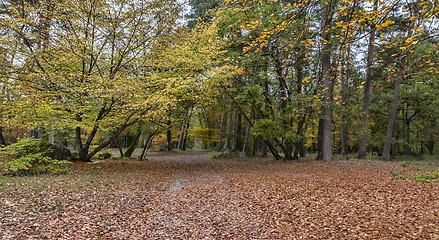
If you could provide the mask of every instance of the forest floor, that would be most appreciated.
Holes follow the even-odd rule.
[[[0,239],[398,239],[439,239],[439,183],[425,183],[411,178],[420,172],[438,168],[437,162],[416,164],[367,160],[340,160],[324,162],[307,159],[296,161],[277,161],[261,158],[235,159],[214,159],[202,152],[188,152],[186,153],[156,154],[148,157],[148,161],[126,160],[102,160],[92,164],[74,163],[70,174],[57,176],[28,176],[22,177],[0,176]]]

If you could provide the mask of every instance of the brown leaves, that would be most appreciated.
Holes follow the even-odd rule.
[[[155,239],[159,238],[204,239],[288,239],[315,238],[319,239],[394,238],[428,239],[438,237],[439,231],[436,227],[439,223],[438,195],[439,185],[434,183],[426,184],[411,180],[396,180],[388,171],[401,167],[393,163],[366,161],[337,161],[326,163],[310,160],[295,162],[282,162],[253,159],[245,161],[225,160],[212,160],[198,153],[150,156],[150,162],[126,161],[104,161],[98,164],[100,168],[92,169],[78,162],[74,167],[77,173],[67,176],[52,176],[13,178],[5,177],[0,179],[0,236],[6,239],[17,237],[29,239],[87,238],[98,239]]]

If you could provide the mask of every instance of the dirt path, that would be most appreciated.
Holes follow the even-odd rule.
[[[426,184],[411,180],[397,180],[389,171],[402,169],[398,164],[378,161],[336,161],[327,163],[311,160],[288,162],[274,161],[270,159],[224,160],[211,159],[201,152],[149,155],[149,161],[106,160],[94,165],[74,164],[75,173],[68,175],[13,178],[9,177],[0,177],[0,239],[439,239],[439,183]]]

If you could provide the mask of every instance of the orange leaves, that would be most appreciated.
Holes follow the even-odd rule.
[[[377,30],[378,31],[379,31],[384,28],[386,28],[395,23],[395,22],[389,19],[388,18],[385,22],[379,25],[378,24],[376,28]]]

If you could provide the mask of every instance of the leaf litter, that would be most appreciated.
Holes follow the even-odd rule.
[[[416,239],[439,239],[439,183],[426,184],[413,180],[398,180],[389,172],[402,167],[394,163],[375,161],[342,160],[326,163],[309,159],[289,162],[273,161],[265,159],[225,160],[212,159],[200,152],[190,152],[151,156],[148,161],[122,160],[104,160],[92,166],[82,163],[74,163],[72,174],[56,176],[0,177],[0,239],[307,239],[393,239],[397,238]]]

